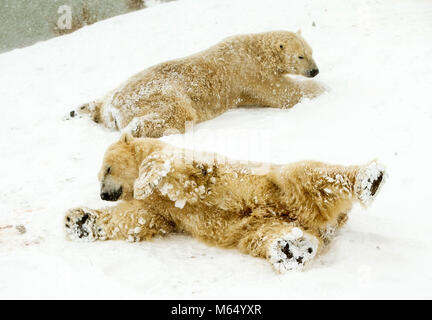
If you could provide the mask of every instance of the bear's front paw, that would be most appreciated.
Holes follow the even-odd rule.
[[[171,161],[160,157],[155,160],[153,156],[149,158],[149,162],[142,167],[140,175],[134,184],[134,199],[144,199],[153,193],[154,190],[160,185],[163,178],[168,174],[171,169]]]
[[[75,208],[67,211],[65,218],[65,225],[67,236],[72,240],[90,241],[94,241],[98,239],[103,240],[106,238],[106,234],[104,230],[101,226],[97,224],[97,214],[95,211],[85,208]]]
[[[269,252],[269,260],[277,272],[284,273],[291,270],[302,270],[306,264],[314,258],[317,252],[319,242],[317,238],[309,234],[304,233],[300,228],[293,228],[291,232],[278,238],[270,245]]]
[[[157,138],[162,136],[161,130],[162,130],[165,123],[165,120],[161,118],[157,113],[150,113],[146,115],[141,117],[136,117],[132,119],[129,123],[122,131],[128,133],[137,138],[142,137],[150,137]]]
[[[134,188],[134,198],[137,199],[144,199],[151,195],[156,188],[160,183],[163,177],[160,176],[156,174],[150,174],[148,175],[142,179],[138,179],[135,183]]]

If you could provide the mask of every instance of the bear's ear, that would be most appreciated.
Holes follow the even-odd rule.
[[[124,143],[129,144],[134,139],[133,136],[128,133],[123,133],[121,136],[119,141]]]
[[[299,29],[296,33],[297,35],[301,35],[301,29]]]

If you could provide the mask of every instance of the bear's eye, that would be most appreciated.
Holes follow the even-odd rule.
[[[297,57],[300,59],[304,59],[304,57],[302,56]]]
[[[281,49],[285,48],[284,47],[281,43],[280,48]]]
[[[111,171],[111,167],[108,167],[106,170],[106,174],[109,174]]]

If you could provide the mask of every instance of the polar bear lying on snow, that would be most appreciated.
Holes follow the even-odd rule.
[[[109,93],[102,99],[85,104],[70,113],[71,118],[81,114],[88,114],[96,122],[113,129],[126,131],[137,137],[159,137],[168,134],[185,132],[185,127],[188,122],[197,123],[211,119],[223,113],[229,109],[244,105],[257,105],[278,108],[289,108],[296,104],[304,97],[312,98],[323,92],[323,87],[313,81],[295,81],[285,75],[301,75],[307,77],[315,77],[319,71],[312,57],[312,50],[300,34],[286,31],[275,31],[266,33],[232,36],[202,52],[184,58],[165,62],[147,69],[133,76],[117,89]]]
[[[367,207],[375,197],[383,183],[385,175],[383,167],[374,161],[362,166],[349,166],[329,165],[319,162],[305,161],[284,165],[257,163],[242,164],[210,153],[195,153],[191,155],[190,151],[176,148],[156,139],[146,138],[136,138],[124,133],[119,141],[110,146],[106,152],[99,175],[101,186],[101,198],[110,201],[123,200],[116,206],[99,209],[77,208],[69,210],[64,218],[68,236],[73,239],[92,241],[96,240],[123,239],[131,241],[147,240],[157,235],[163,235],[174,232],[186,232],[209,244],[227,248],[236,248],[251,255],[268,259],[277,271],[283,272],[287,270],[300,269],[313,259],[330,240],[335,231],[345,223],[352,205],[357,202]]]

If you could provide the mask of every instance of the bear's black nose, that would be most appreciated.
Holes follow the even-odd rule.
[[[319,69],[313,69],[309,71],[309,77],[314,77],[319,73]]]
[[[116,201],[119,199],[122,194],[122,187],[120,187],[120,188],[114,191],[108,191],[110,192],[102,191],[101,190],[100,196],[102,200],[111,201]]]

